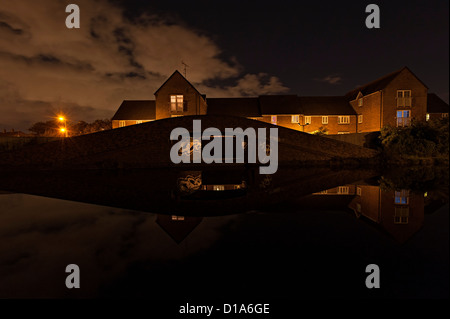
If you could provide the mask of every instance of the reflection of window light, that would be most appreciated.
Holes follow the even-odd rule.
[[[426,121],[429,121],[430,118],[430,114],[427,113],[426,116]]]
[[[327,194],[328,192],[328,190],[323,190],[319,193],[322,194]]]
[[[356,208],[357,212],[361,213],[361,206],[358,202],[356,205]]]
[[[428,193],[426,191],[424,194],[424,197],[427,197],[428,195]]]
[[[299,115],[292,115],[291,118],[291,123],[299,123]]]
[[[224,191],[225,187],[224,185],[214,185],[213,188],[214,191]]]
[[[403,207],[401,206],[397,206],[396,208],[395,206],[394,219],[394,223],[397,224],[407,224],[409,221],[409,207],[407,206]]]
[[[339,186],[338,189],[338,194],[349,194],[349,187],[345,186]]]
[[[240,189],[241,187],[241,185],[234,185],[234,189],[237,190],[235,189]]]
[[[400,191],[396,191],[395,194],[395,204],[406,205],[409,203],[409,191],[407,190],[404,190]]]
[[[362,190],[360,187],[357,187],[357,195],[360,196],[361,196]]]
[[[180,216],[172,215],[171,218],[173,221],[182,221],[184,220],[184,216]]]

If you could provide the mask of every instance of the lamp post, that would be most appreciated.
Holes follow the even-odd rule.
[[[304,132],[305,125],[306,126],[310,124],[310,123],[303,124],[297,123],[298,125],[302,127],[302,131]]]

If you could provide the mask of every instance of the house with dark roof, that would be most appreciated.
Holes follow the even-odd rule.
[[[227,115],[243,117],[310,133],[321,131],[330,134],[364,133],[380,131],[382,127],[388,125],[401,127],[410,125],[413,119],[423,121],[433,118],[448,116],[448,105],[435,94],[429,94],[427,87],[409,68],[405,67],[359,87],[342,96],[321,96],[311,97],[292,95],[263,95],[256,97],[224,98],[208,98],[197,90],[179,71],[175,71],[154,94],[156,100],[138,101],[124,100],[112,120],[112,127],[116,128],[156,120],[187,115]]]
[[[428,95],[427,102],[427,113],[426,118],[427,120],[431,119],[448,118],[449,114],[449,105],[443,101],[440,97],[433,93],[429,93]]]

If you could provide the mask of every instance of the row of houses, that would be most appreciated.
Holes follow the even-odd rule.
[[[320,131],[326,134],[341,134],[375,132],[387,125],[396,126],[409,126],[412,120],[419,120],[426,121],[433,118],[449,117],[449,105],[436,95],[428,92],[428,88],[409,68],[405,67],[359,87],[342,96],[315,96],[311,97],[292,95],[264,95],[256,97],[224,98],[208,98],[197,90],[179,71],[175,71],[154,94],[155,100],[124,100],[112,119],[112,128],[118,128],[155,120],[188,115],[225,115],[238,116],[261,121],[309,133],[315,133]]]

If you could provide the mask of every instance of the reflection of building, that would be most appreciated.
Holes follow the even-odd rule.
[[[178,244],[182,242],[201,222],[203,218],[201,217],[193,217],[173,215],[166,215],[158,214],[157,217],[156,222],[174,241]]]
[[[224,172],[222,171],[208,170],[206,171],[184,171],[177,181],[178,185],[177,193],[186,199],[222,199],[246,195],[247,184],[244,172],[237,170],[231,170]]]
[[[411,192],[408,190],[386,191],[381,189],[378,185],[358,184],[340,186],[324,191],[313,194],[319,196],[327,196],[336,203],[337,201],[332,199],[333,195],[338,195],[343,198],[353,197],[350,202],[346,201],[345,205],[354,211],[357,217],[369,220],[375,223],[400,243],[404,242],[420,229],[423,223],[424,217],[424,195]],[[320,200],[326,203],[327,199],[324,198]]]
[[[428,88],[407,67],[401,69],[355,89],[342,96],[331,96],[308,97],[293,95],[276,95],[253,97],[227,98],[208,98],[202,94],[184,77],[178,71],[174,72],[154,94],[156,100],[138,101],[124,101],[112,119],[112,128],[117,128],[149,121],[187,115],[228,115],[244,117],[310,133],[321,131],[332,134],[362,133],[379,131],[385,125],[404,126],[410,125],[412,119],[425,121],[429,117],[439,117],[448,116],[448,105],[434,94],[428,94]]]
[[[422,227],[424,218],[424,198],[423,194],[412,193],[408,190],[386,191],[381,190],[379,186],[365,185],[356,185],[360,190],[360,195],[355,197],[349,207],[354,210],[357,216],[362,216],[375,222],[399,242],[404,242],[408,239]]]

